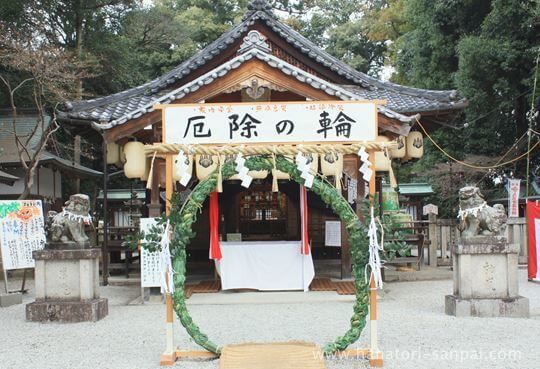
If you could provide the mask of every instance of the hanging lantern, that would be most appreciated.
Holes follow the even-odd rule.
[[[397,148],[390,150],[390,154],[391,158],[398,158],[400,159],[405,157],[406,153],[406,138],[403,136],[398,136],[395,140],[397,144]]]
[[[120,162],[120,152],[119,145],[115,143],[107,143],[107,159],[106,157],[107,164],[116,164],[119,160]]]
[[[421,158],[423,155],[423,148],[424,148],[422,132],[414,131],[409,133],[407,137],[406,144],[407,156],[414,158]]]
[[[327,153],[321,156],[321,173],[325,176],[334,176],[338,173],[343,173],[343,154],[335,153]]]
[[[237,166],[234,164],[236,156],[237,155],[231,154],[227,154],[229,155],[221,155],[220,157],[222,165],[225,165],[226,163],[233,162],[233,167]],[[235,174],[228,178],[227,180],[238,180],[240,179],[237,174]]]
[[[218,168],[218,155],[196,155],[195,159],[196,163],[196,171],[197,177],[200,181],[204,179]]]
[[[192,175],[193,171],[193,155],[185,155],[185,154],[181,156],[179,155],[174,156],[173,161],[173,181],[180,181],[183,175],[187,173],[187,174]],[[185,163],[188,167],[183,171],[179,168],[178,161],[181,160],[185,160]]]
[[[388,171],[390,170],[391,162],[390,158],[388,156],[388,152],[387,150],[384,150],[380,151],[376,151],[375,154],[375,170],[378,171]],[[390,141],[388,137],[384,136],[377,136],[376,141],[377,142],[388,142]]]
[[[276,176],[278,180],[290,180],[290,176],[288,173],[277,170],[276,171]],[[284,155],[284,157],[288,160],[292,162],[294,162],[294,157],[291,155]]]
[[[146,172],[147,162],[146,157],[144,151],[144,144],[140,142],[134,141],[125,144],[124,149],[126,160],[124,167],[124,173],[127,178],[143,178]]]

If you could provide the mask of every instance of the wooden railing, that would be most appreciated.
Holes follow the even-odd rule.
[[[457,227],[458,223],[457,219],[438,219],[432,216],[430,221],[423,221],[429,229],[428,236],[431,242],[430,251],[430,259],[432,254],[436,251],[437,257],[437,265],[442,266],[451,265],[452,261],[452,245],[458,242],[460,233]],[[508,218],[506,235],[509,243],[515,243],[520,245],[519,260],[520,264],[527,264],[528,244],[526,218]],[[429,260],[429,264],[434,266],[433,262]]]

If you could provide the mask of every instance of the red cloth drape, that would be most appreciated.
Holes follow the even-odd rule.
[[[301,253],[305,255],[309,255],[310,251],[309,245],[308,222],[308,218],[307,195],[307,190],[304,186],[300,185],[300,202],[301,224]]]
[[[210,195],[210,246],[209,255],[210,259],[217,260],[222,260],[222,254],[219,239],[219,210],[218,193],[213,191]]]
[[[528,237],[528,278],[531,280],[540,280],[539,266],[540,258],[540,234],[537,234],[537,225],[540,221],[540,205],[534,201],[527,201],[526,210]],[[538,227],[540,229],[540,223]]]

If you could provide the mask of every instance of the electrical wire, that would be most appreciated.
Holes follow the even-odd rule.
[[[416,118],[417,123],[424,133],[437,149],[438,149],[446,156],[450,159],[457,163],[473,169],[488,170],[497,168],[502,167],[515,162],[530,154],[540,143],[538,140],[535,145],[526,152],[513,159],[495,165],[489,166],[480,166],[467,163],[463,161],[457,159],[444,150],[429,134],[422,124],[420,122],[418,118]]]

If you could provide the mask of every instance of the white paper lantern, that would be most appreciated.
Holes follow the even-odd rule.
[[[200,181],[204,179],[218,168],[218,155],[195,155],[196,167],[196,171],[197,177]]]
[[[424,148],[422,132],[414,131],[409,133],[406,140],[407,144],[407,156],[414,158],[421,158],[423,155],[423,148]]]
[[[146,172],[147,162],[146,157],[144,151],[144,144],[140,142],[132,141],[134,142],[128,142],[124,147],[124,152],[126,157],[126,161],[124,167],[124,172],[127,178],[143,178]]]
[[[376,151],[375,154],[375,170],[378,171],[388,171],[390,170],[391,162],[390,158],[386,155],[387,151],[385,150],[381,150],[383,151]],[[376,141],[377,142],[388,142],[390,141],[388,137],[384,136],[377,136]]]
[[[397,145],[398,145],[396,149],[394,149],[390,150],[390,154],[391,158],[398,158],[400,159],[405,157],[406,153],[406,138],[403,136],[398,136],[395,141],[396,141]]]
[[[107,164],[116,164],[119,160],[120,162],[120,152],[119,145],[115,143],[107,143]]]
[[[179,155],[174,156],[173,161],[173,180],[176,181],[180,181],[183,175],[186,174],[192,175],[193,171],[193,155],[185,155],[185,154],[181,156]],[[178,160],[185,160],[185,164],[189,166],[182,172],[178,166]]]
[[[335,153],[327,153],[322,155],[321,156],[321,173],[325,176],[334,176],[338,173],[343,173],[343,154]]]

